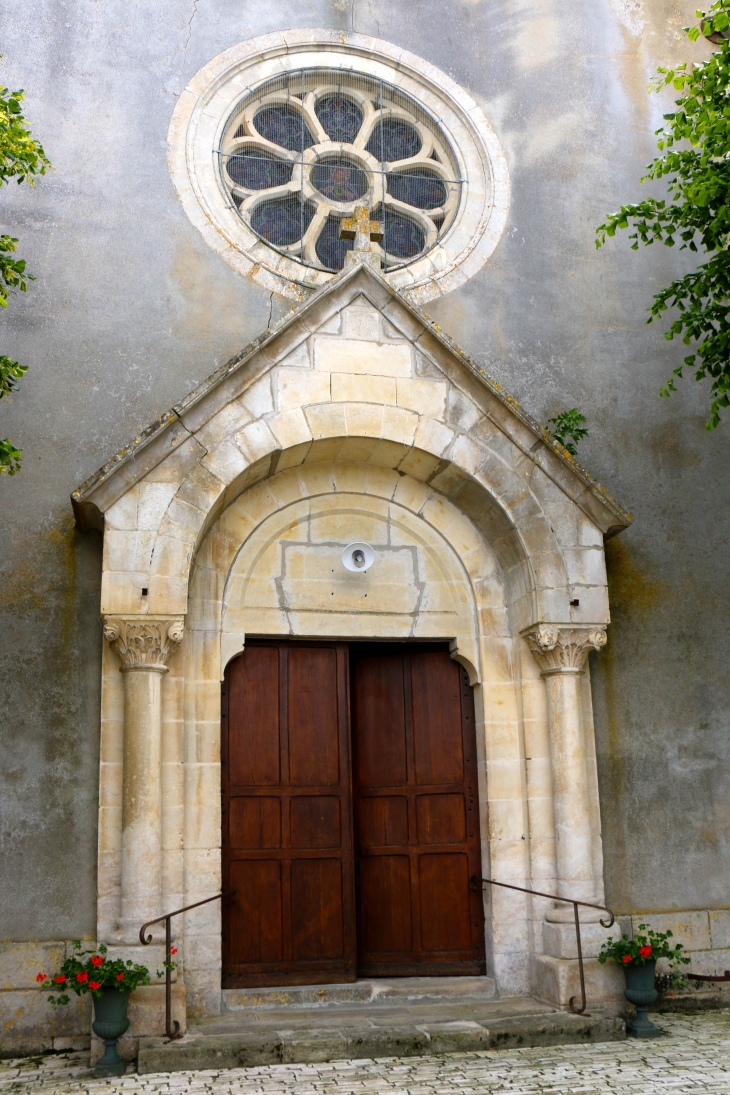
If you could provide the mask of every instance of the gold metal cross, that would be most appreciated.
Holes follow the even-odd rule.
[[[354,251],[361,252],[371,252],[370,241],[380,242],[383,237],[383,223],[370,220],[367,207],[359,206],[355,208],[354,217],[341,220],[340,239],[354,239]]]

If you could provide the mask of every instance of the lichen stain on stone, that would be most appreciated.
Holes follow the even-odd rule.
[[[608,541],[605,545],[609,595],[609,601],[613,615],[641,612],[654,608],[661,599],[671,593],[670,584],[663,580],[652,577],[647,568],[640,563],[637,552],[630,547],[625,541],[615,538]]]
[[[59,561],[65,573],[70,579],[72,604],[76,575],[75,538],[78,534],[75,528],[73,516],[64,513],[55,524],[38,535],[27,538],[27,542],[18,544],[19,563],[3,572],[0,584],[0,608],[11,607],[25,612],[40,609],[47,611],[48,606],[47,594],[59,588],[55,572]],[[51,558],[47,557],[46,550],[50,550]]]

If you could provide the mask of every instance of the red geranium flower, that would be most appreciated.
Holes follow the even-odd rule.
[[[94,991],[98,990],[101,986],[99,982],[95,981],[90,981],[89,984],[90,989]]]
[[[651,945],[645,945],[640,948],[639,952],[642,958],[647,958],[651,955],[652,949]]]
[[[39,972],[37,975],[36,980],[39,984],[40,983],[46,980],[47,975],[43,973]]]
[[[58,975],[53,978],[53,979],[55,983],[62,984],[66,982],[66,976],[64,975]]]
[[[170,952],[170,954],[171,956],[176,954],[177,952],[177,948],[175,947],[171,947]]]
[[[622,960],[624,964],[628,964],[632,961],[632,957],[629,955],[624,955]]]
[[[90,960],[91,964],[96,968],[102,965],[103,961],[103,956],[92,956]]]
[[[76,973],[76,980],[80,983],[85,983],[88,979],[88,973],[84,971]]]
[[[124,972],[122,972],[115,976],[117,981],[121,981],[123,980],[125,975]]]

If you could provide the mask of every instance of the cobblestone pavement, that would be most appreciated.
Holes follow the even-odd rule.
[[[189,1092],[204,1095],[406,1095],[603,1095],[682,1095],[686,1093],[712,1093],[730,1095],[730,1010],[694,1016],[662,1016],[658,1020],[666,1035],[654,1041],[637,1041],[450,1055],[438,1057],[337,1062],[312,1065],[284,1065],[220,1071],[214,1070],[140,1076],[131,1073],[116,1080],[93,1080],[84,1053],[0,1061],[0,1095],[176,1095]]]

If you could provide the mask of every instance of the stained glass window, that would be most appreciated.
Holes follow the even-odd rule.
[[[387,174],[388,193],[398,200],[421,209],[434,209],[443,206],[447,197],[447,190],[445,184],[435,172],[421,168],[408,171]]]
[[[363,120],[363,111],[350,98],[338,93],[322,96],[317,102],[315,109],[316,114],[325,132],[332,141],[351,143],[355,140],[362,126]]]
[[[367,174],[353,163],[340,158],[335,159],[325,159],[315,164],[311,172],[311,183],[319,192],[332,201],[350,203],[362,197],[368,189],[368,179]]]
[[[264,108],[257,112],[253,120],[253,125],[258,134],[265,139],[290,151],[302,151],[314,144],[314,140],[304,121],[302,113],[287,105],[282,104]]]
[[[307,203],[303,203],[298,195],[265,201],[256,206],[251,217],[251,225],[257,233],[274,246],[288,246],[300,240],[305,233],[314,215],[314,209]]]
[[[411,158],[420,152],[422,144],[421,138],[417,130],[412,126],[399,119],[391,118],[384,118],[377,123],[367,144],[367,151],[383,162],[393,162]]]
[[[384,226],[384,235],[382,243],[382,247],[386,254],[401,260],[406,259],[412,259],[423,251],[426,243],[424,231],[414,219],[394,211],[387,205],[384,210],[382,206],[375,209],[373,215],[374,219],[381,221]]]
[[[242,149],[228,157],[224,167],[233,182],[244,189],[259,190],[280,186],[292,180],[293,163],[276,158],[273,154],[260,149]]]
[[[329,271],[341,270],[354,241],[340,239],[342,217],[353,216],[356,206],[365,204],[374,219],[384,222],[384,239],[371,244],[386,270],[412,262],[436,244],[452,226],[459,208],[461,184],[452,148],[435,119],[395,87],[357,73],[323,69],[298,70],[270,80],[248,94],[230,118],[219,149],[222,179],[231,194],[231,208],[264,242],[306,265]]]
[[[335,270],[341,270],[344,265],[346,252],[353,249],[353,241],[340,239],[341,222],[339,217],[329,217],[318,237],[316,245],[316,253],[321,263],[326,269]]]

